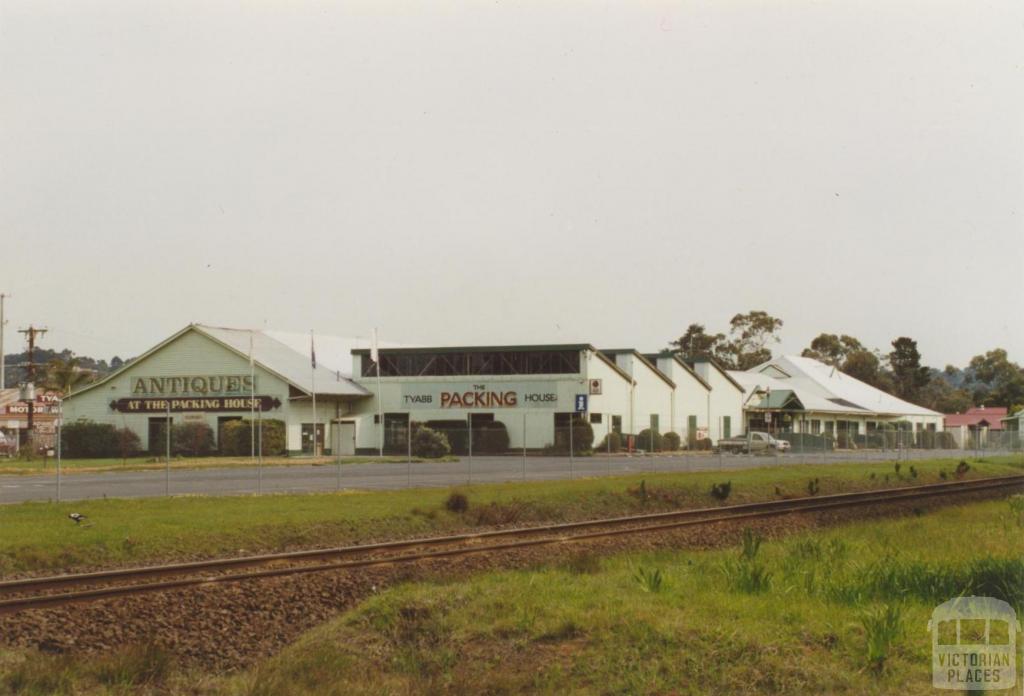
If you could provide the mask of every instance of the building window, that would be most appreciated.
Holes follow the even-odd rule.
[[[649,418],[650,424],[650,430],[655,433],[660,432],[659,427],[659,414],[650,414]]]
[[[825,421],[824,424],[824,430],[825,434],[830,436],[834,435],[835,429],[835,423],[832,421]]]
[[[821,420],[817,419],[811,419],[811,433],[814,435],[819,435],[821,432]]]
[[[723,426],[722,438],[731,438],[731,416],[724,416],[722,421]]]
[[[573,349],[562,350],[456,351],[389,351],[380,355],[380,373],[382,377],[486,375],[569,374],[578,374],[580,370],[580,351]],[[372,377],[377,375],[377,366],[367,353],[360,357],[362,377]]]
[[[313,423],[303,423],[301,426],[301,438],[302,452],[305,454],[314,454],[313,429]],[[324,423],[316,423],[316,435],[315,452],[319,454],[323,453],[324,445]]]
[[[598,413],[589,413],[590,424],[602,424],[602,414]]]
[[[619,415],[613,415],[611,418],[612,432],[622,435],[622,417]]]
[[[407,437],[409,418],[409,413],[384,413],[384,445],[385,451],[393,454],[400,453],[405,453],[407,449]]]
[[[691,447],[695,446],[697,435],[697,415],[689,415],[687,423],[687,433],[686,433],[688,445]]]

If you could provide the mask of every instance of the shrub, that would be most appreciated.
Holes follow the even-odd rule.
[[[622,448],[622,443],[621,434],[613,432],[608,434],[607,434],[597,446],[595,451],[616,453],[620,452]]]
[[[196,422],[174,425],[172,429],[172,451],[175,455],[194,456],[209,456],[215,451],[215,440],[212,428],[205,423]]]
[[[660,451],[662,448],[662,435],[658,432],[648,428],[640,431],[636,439],[636,448],[647,451]]]
[[[681,444],[681,437],[676,433],[671,431],[662,435],[662,445],[665,450],[670,451],[679,451]]]
[[[592,451],[594,436],[592,426],[586,420],[574,415],[571,420],[573,454]],[[553,449],[558,452],[569,452],[569,427],[561,426],[555,428],[555,443]]]
[[[412,441],[412,452],[414,456],[425,458],[439,458],[451,454],[451,447],[445,434],[424,426],[417,426],[413,432]]]
[[[136,456],[141,450],[141,442],[134,432],[126,428],[117,429],[113,424],[102,424],[84,419],[64,425],[61,430],[62,456],[69,458],[103,458]]]
[[[459,514],[466,512],[469,507],[468,497],[464,494],[456,491],[451,493],[445,502],[445,507],[448,511]]]
[[[226,422],[221,427],[219,449],[220,454],[230,456],[249,456],[252,450],[252,439],[251,428],[253,424],[249,419],[240,419]],[[285,425],[283,421],[275,419],[266,419],[256,423],[256,427],[261,433],[262,455],[267,456],[282,456],[286,451]]]
[[[692,451],[710,451],[713,447],[712,440],[709,438],[704,438],[702,439],[695,439],[688,443],[688,449]]]
[[[970,465],[965,460],[961,460],[957,466],[955,470],[955,474],[957,479],[962,479],[970,469]]]
[[[819,478],[814,479],[809,481],[807,488],[808,493],[810,496],[814,496],[818,494],[820,490]]]
[[[505,453],[509,450],[510,440],[505,424],[499,421],[495,421],[473,427],[473,449],[475,453],[491,453],[500,454]]]

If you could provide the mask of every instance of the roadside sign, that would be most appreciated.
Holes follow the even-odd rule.
[[[576,394],[575,399],[575,413],[583,413],[587,411],[588,399],[588,394]]]

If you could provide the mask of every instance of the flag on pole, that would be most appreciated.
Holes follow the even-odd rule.
[[[373,328],[372,341],[370,356],[371,354],[371,360],[375,363],[379,363],[378,338],[378,333],[376,328]]]
[[[311,329],[311,365],[312,369],[316,369],[317,363],[316,365],[315,347],[313,331]]]

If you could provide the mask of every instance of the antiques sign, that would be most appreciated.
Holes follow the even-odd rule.
[[[251,394],[256,389],[255,378],[249,375],[203,375],[195,376],[188,375],[168,377],[136,377],[131,379],[131,392],[133,396],[140,395],[208,394],[237,393]]]
[[[247,411],[254,409],[264,412],[279,408],[281,404],[279,399],[268,396],[233,396],[229,397],[182,397],[165,399],[161,398],[126,398],[113,401],[109,404],[112,410],[124,413],[166,413],[168,409],[172,412],[198,412]]]

